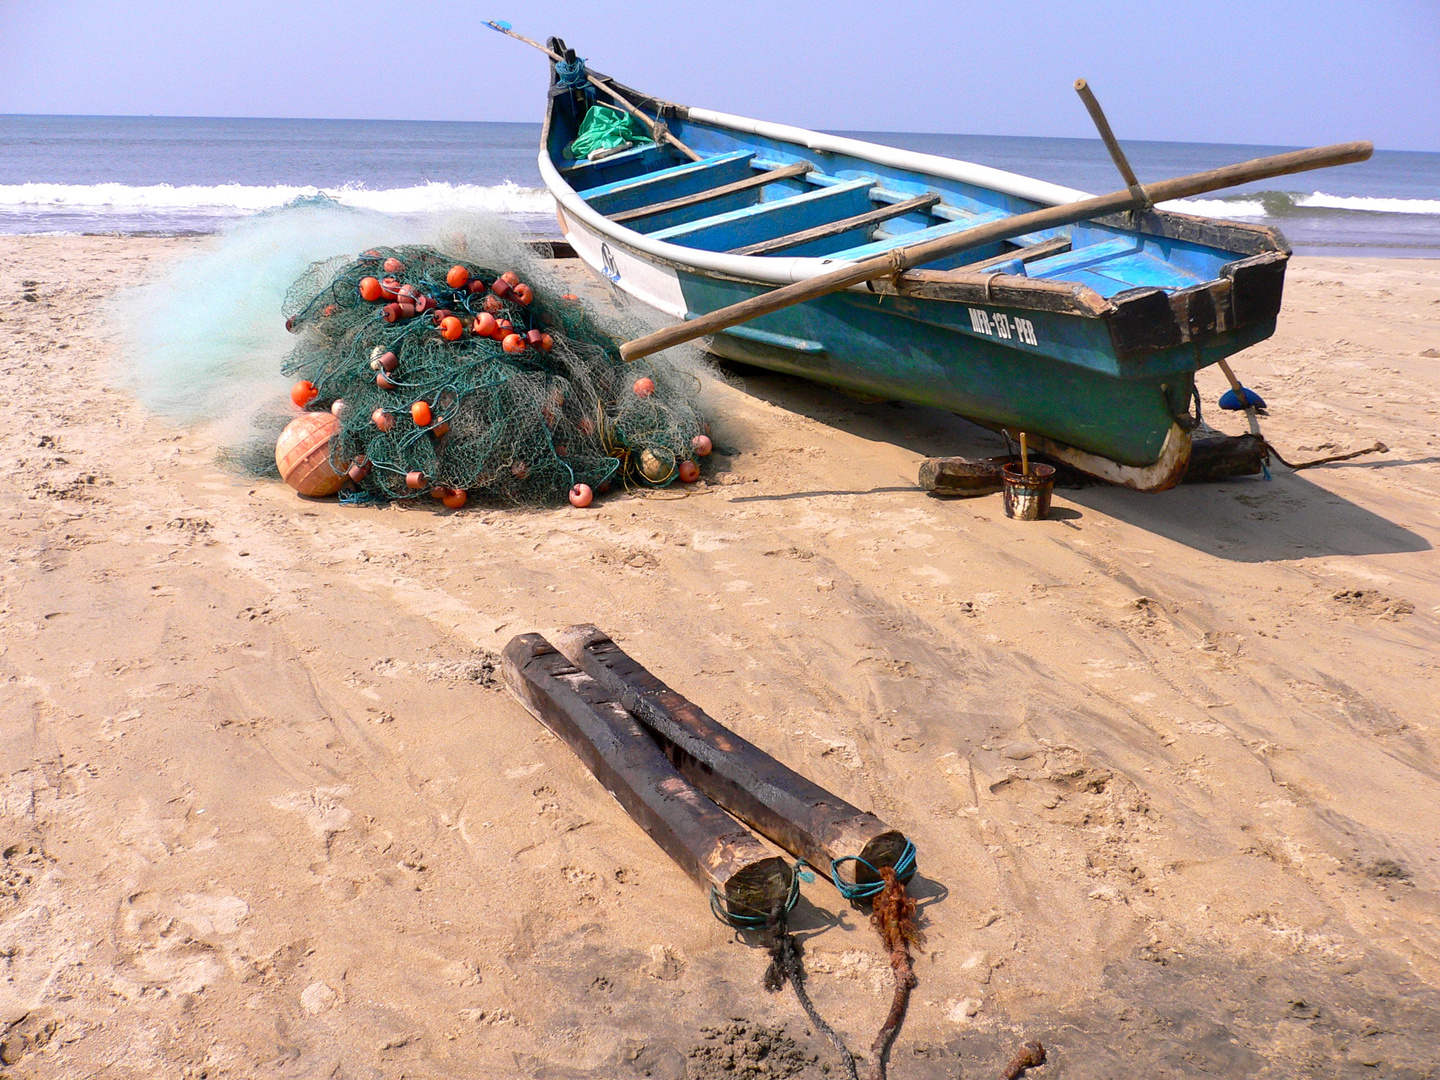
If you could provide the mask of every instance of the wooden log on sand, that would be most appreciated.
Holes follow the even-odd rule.
[[[1190,484],[1225,479],[1238,476],[1259,474],[1269,451],[1264,440],[1250,433],[1237,436],[1224,436],[1196,439],[1192,443],[1190,460],[1182,483]]]
[[[508,688],[534,716],[567,743],[628,813],[702,888],[715,890],[731,915],[763,918],[789,897],[794,872],[785,858],[760,841],[681,775],[649,734],[604,687],[569,662],[539,634],[525,634],[512,639],[503,653],[503,674]]]
[[[1003,489],[1002,466],[1012,459],[1008,455],[981,459],[953,456],[923,459],[920,466],[918,480],[921,489],[937,495],[947,496],[974,497],[996,493]]]
[[[835,869],[846,886],[877,885],[879,876],[853,858],[858,856],[875,869],[898,864],[909,844],[903,834],[805,778],[728,729],[644,668],[594,625],[578,625],[557,634],[557,646],[579,668],[596,680],[653,734],[680,772],[721,806],[783,848],[829,875],[833,860],[847,859]]]

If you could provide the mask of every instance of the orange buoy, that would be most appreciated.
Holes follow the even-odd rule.
[[[330,441],[341,428],[338,419],[329,412],[306,412],[292,420],[281,433],[276,445],[276,464],[284,481],[301,495],[316,497],[332,495],[345,483],[346,476],[333,468],[330,461]]]
[[[371,302],[379,301],[383,293],[379,280],[374,277],[364,277],[359,282],[359,291],[363,300]]]
[[[514,354],[522,352],[526,350],[527,346],[525,339],[520,335],[516,333],[508,333],[502,341],[502,347],[506,353]]]
[[[318,396],[318,391],[313,382],[306,380],[300,380],[292,386],[291,395],[292,402],[298,407],[303,408]]]
[[[452,315],[445,318],[441,321],[439,326],[441,337],[447,341],[458,341],[463,334],[463,325],[460,319]]]
[[[456,264],[448,271],[446,279],[449,286],[457,290],[467,287],[470,277],[469,269],[462,265]]]
[[[458,509],[462,507],[466,504],[468,496],[465,490],[456,488],[449,491],[441,500],[444,506],[450,509]]]
[[[428,427],[432,419],[432,411],[430,406],[425,400],[419,400],[412,404],[411,409],[412,420],[418,427]]]
[[[656,385],[654,380],[648,377],[642,377],[635,382],[633,388],[634,393],[639,397],[648,397],[655,393]]]

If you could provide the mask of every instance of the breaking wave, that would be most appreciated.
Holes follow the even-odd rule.
[[[1360,196],[1337,196],[1318,191],[1307,194],[1296,192],[1262,191],[1238,194],[1227,198],[1174,200],[1157,205],[1162,209],[1208,217],[1229,218],[1285,218],[1318,211],[1335,211],[1383,214],[1440,215],[1440,199],[1415,199]]]
[[[110,183],[87,185],[36,183],[0,185],[0,209],[24,212],[82,211],[167,214],[182,211],[223,215],[241,215],[280,208],[299,199],[326,196],[346,206],[395,214],[476,211],[504,214],[551,214],[554,199],[542,188],[529,188],[508,181],[492,186],[439,183],[373,191],[359,184],[327,189],[308,186],[257,186],[229,184],[211,186],[133,185]]]

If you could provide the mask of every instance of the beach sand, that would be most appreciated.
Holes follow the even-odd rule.
[[[915,839],[927,942],[909,1015],[890,1062],[894,1078],[995,1076],[1024,1039],[1043,1039],[1052,1058],[1036,1077],[1431,1077],[1440,1058],[1440,272],[1440,262],[1295,258],[1278,334],[1234,363],[1270,404],[1266,435],[1296,459],[1386,442],[1388,455],[1145,496],[1104,486],[1057,491],[1052,521],[1009,522],[998,497],[945,502],[914,487],[923,455],[998,451],[996,437],[932,410],[858,403],[796,380],[751,371],[705,390],[719,452],[705,481],[688,490],[610,499],[585,512],[347,508],[218,470],[213,437],[153,418],[109,382],[105,298],[202,240],[0,237],[0,356],[3,360],[0,597],[0,933],[5,1075],[43,1077],[813,1077],[836,1059],[789,995],[761,989],[766,957],[713,920],[703,897],[563,746],[501,689],[492,664],[511,635],[594,621],[661,677],[752,741]],[[874,931],[821,878],[797,907],[814,1001],[857,1052],[866,1051],[890,1003],[889,971]],[[1213,409],[1222,377],[1202,373],[1208,421],[1238,433],[1244,421]],[[558,266],[599,303],[611,301],[577,263]]]

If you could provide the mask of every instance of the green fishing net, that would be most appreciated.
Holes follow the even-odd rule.
[[[617,150],[654,141],[639,121],[629,114],[620,110],[597,104],[590,107],[583,118],[577,137],[565,150],[566,156],[577,159],[587,158],[597,150]]]
[[[356,479],[360,497],[403,499],[454,489],[505,503],[535,505],[562,502],[573,485],[584,483],[601,494],[612,484],[668,485],[679,477],[694,478],[697,449],[708,450],[703,419],[696,408],[699,380],[656,357],[628,364],[619,357],[618,342],[599,325],[578,298],[540,281],[494,290],[502,272],[418,246],[370,249],[356,259],[338,258],[314,264],[289,290],[282,311],[299,340],[283,364],[285,373],[314,384],[310,410],[328,409],[340,418],[340,431],[330,442],[331,465]],[[484,317],[512,322],[510,345],[474,331],[488,327]],[[458,288],[446,279],[457,265],[464,267],[470,282]],[[460,337],[447,341],[445,317],[459,319]],[[375,302],[362,297],[362,283],[373,295],[378,285],[383,294]]]

